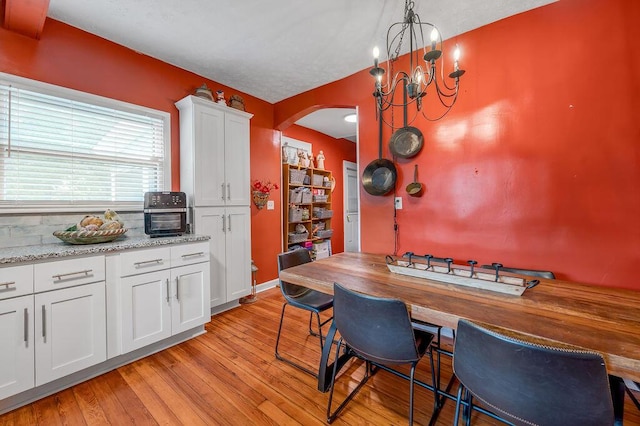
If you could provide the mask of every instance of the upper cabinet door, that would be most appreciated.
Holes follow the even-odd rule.
[[[249,121],[253,115],[194,96],[189,96],[175,103],[180,112],[180,180],[181,190],[187,194],[190,206],[207,207],[250,205],[250,126]]]
[[[194,206],[209,206],[224,205],[227,195],[227,188],[225,178],[225,117],[224,112],[196,104],[194,125],[195,143],[195,150],[193,160],[195,164]]]
[[[251,200],[250,173],[250,131],[249,120],[246,118],[230,114],[225,115],[225,172],[227,184],[227,190],[226,205],[243,206],[249,205]]]

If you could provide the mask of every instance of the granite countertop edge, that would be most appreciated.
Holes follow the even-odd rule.
[[[97,254],[113,253],[133,249],[168,245],[203,241],[207,241],[212,237],[203,235],[189,234],[190,235],[151,238],[147,236],[129,237],[124,237],[112,242],[81,245],[75,245],[62,242],[58,243],[29,246],[6,248],[0,248],[0,266],[4,266],[50,259]]]

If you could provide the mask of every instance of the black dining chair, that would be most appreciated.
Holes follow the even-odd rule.
[[[348,354],[365,361],[365,375],[359,383],[340,404],[335,411],[331,411],[338,367],[338,363],[334,362],[327,409],[327,421],[331,423],[374,373],[379,369],[386,370],[409,380],[410,384],[409,397],[409,425],[413,420],[414,390],[415,373],[416,367],[421,358],[429,351],[432,382],[434,389],[434,400],[437,401],[435,387],[435,372],[431,348],[434,334],[412,328],[410,317],[405,303],[399,300],[375,297],[355,292],[345,288],[338,283],[334,283],[334,325],[340,334],[340,338],[337,343],[335,358],[337,358],[344,344]],[[411,368],[409,376],[403,374],[388,367],[388,366],[388,365],[410,364]]]
[[[280,280],[280,288],[285,301],[282,308],[275,349],[275,355],[277,359],[285,362],[317,378],[319,373],[310,369],[294,361],[290,358],[283,357],[279,352],[279,346],[286,307],[290,306],[310,312],[308,329],[310,335],[319,337],[320,347],[320,351],[322,354],[324,336],[322,332],[322,326],[329,322],[333,318],[331,317],[322,322],[319,314],[333,307],[333,296]],[[278,254],[278,272],[291,267],[311,262],[312,260],[308,250],[304,249],[299,249],[294,251]],[[317,321],[317,333],[312,328],[312,324],[314,315]]]
[[[614,424],[614,410],[604,358],[598,353],[567,347],[554,347],[525,341],[518,336],[510,335],[461,319],[458,323],[453,360],[453,370],[460,383],[457,396],[454,425],[458,426],[460,407],[465,406],[467,426],[471,418],[469,409],[475,409],[505,422],[517,425],[601,426]],[[480,400],[489,410],[484,410],[473,404],[474,397]],[[461,400],[463,389],[467,391],[465,401]]]

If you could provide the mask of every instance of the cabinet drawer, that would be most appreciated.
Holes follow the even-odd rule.
[[[120,254],[121,270],[121,276],[128,276],[143,273],[166,269],[170,267],[171,251],[169,247],[163,247],[159,248],[147,249],[128,252]]]
[[[34,266],[35,288],[36,293],[62,288],[101,281],[105,281],[105,260],[104,256],[95,256],[84,258],[75,258],[66,260],[37,264]]]
[[[34,293],[33,292],[33,265],[25,265],[21,266],[0,268],[0,300]]]
[[[209,241],[175,246],[171,246],[171,266],[176,267],[209,261]]]

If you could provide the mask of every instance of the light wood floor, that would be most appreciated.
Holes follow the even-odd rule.
[[[325,425],[327,394],[317,392],[315,379],[275,359],[274,347],[282,301],[278,288],[259,294],[259,301],[215,316],[207,327],[207,334],[143,359],[1,416],[0,425],[59,425],[105,424],[224,425]],[[407,423],[408,399],[408,382],[382,371],[373,377],[333,424],[340,425],[391,425]],[[304,333],[308,315],[289,306],[280,351],[292,354],[313,368],[319,357],[318,340]],[[415,424],[426,424],[431,414],[433,395],[421,388],[416,388]],[[627,398],[625,425],[640,425],[640,414]],[[438,420],[438,425],[452,425],[454,403],[447,402]],[[340,399],[355,382],[343,376],[338,382],[336,394]],[[501,424],[474,412],[473,424],[479,426]],[[417,377],[429,381],[428,359],[423,359]],[[442,376],[445,380],[451,376],[450,361],[443,356]],[[348,370],[358,378],[362,369],[357,363]]]

